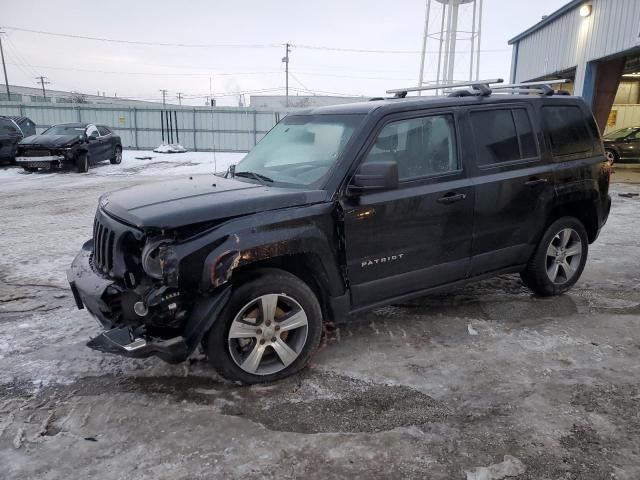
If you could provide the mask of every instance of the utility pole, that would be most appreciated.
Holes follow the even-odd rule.
[[[2,44],[2,35],[5,32],[1,31],[0,32],[0,54],[2,61],[3,70],[4,72],[5,84],[7,95],[7,100],[9,101],[11,100],[10,95],[10,89],[8,80],[7,76],[7,72],[5,62]]]
[[[282,62],[285,63],[286,79],[286,106],[288,109],[289,105],[289,54],[291,51],[291,45],[288,43],[285,44],[286,50],[285,57],[282,58]]]
[[[163,99],[163,105],[166,105],[166,100],[167,90],[165,89],[161,89],[160,92],[162,93]]]
[[[181,92],[177,92],[177,98],[179,102],[179,105],[182,105],[181,100],[182,102],[182,97],[183,93]]]
[[[44,80],[48,77],[44,76],[35,77],[35,79],[40,81],[43,95],[44,98],[46,98],[45,84],[50,84],[50,82]]]

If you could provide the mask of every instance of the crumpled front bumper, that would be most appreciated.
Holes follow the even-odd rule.
[[[112,280],[98,275],[92,268],[90,263],[93,246],[93,240],[89,240],[83,245],[81,250],[73,261],[70,268],[67,272],[67,277],[77,306],[80,309],[86,308],[105,328],[112,328],[114,319],[110,316],[112,312],[104,300],[104,296],[107,289],[116,283]]]
[[[83,246],[66,274],[77,305],[79,309],[86,308],[106,329],[86,344],[91,348],[106,353],[110,353],[135,358],[142,358],[156,356],[170,363],[178,363],[185,360],[198,346],[217,318],[229,297],[232,288],[228,285],[216,289],[212,294],[199,296],[190,307],[190,311],[181,335],[168,339],[149,336],[144,333],[145,328],[142,319],[139,326],[116,326],[118,320],[104,300],[108,287],[113,287],[116,292],[124,290],[115,281],[103,277],[95,272],[91,266],[91,253],[93,249],[93,240],[89,240]]]
[[[51,155],[47,156],[33,157],[17,156],[15,159],[16,164],[23,167],[32,168],[51,168],[55,166],[59,166],[67,159],[62,155]]]

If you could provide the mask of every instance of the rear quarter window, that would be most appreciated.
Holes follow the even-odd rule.
[[[578,106],[544,106],[542,109],[543,124],[548,133],[552,151],[554,156],[563,156],[589,152],[593,149],[595,132],[593,132],[593,126],[590,127],[589,120]]]

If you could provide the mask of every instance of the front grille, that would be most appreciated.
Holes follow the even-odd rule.
[[[50,156],[51,154],[50,150],[42,149],[26,149],[22,152],[22,156],[29,157],[33,157]]]
[[[31,168],[47,168],[47,169],[52,167],[51,162],[47,161],[31,161],[24,163],[23,161],[20,165],[25,166]]]
[[[93,235],[94,249],[94,258],[93,260],[94,266],[103,272],[108,274],[113,268],[113,264],[115,237],[115,232],[108,229],[106,225],[102,224],[97,217],[94,221]]]

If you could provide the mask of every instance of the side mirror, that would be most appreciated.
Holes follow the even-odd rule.
[[[398,189],[399,183],[398,164],[394,161],[380,161],[378,162],[364,163],[360,165],[355,174],[349,187],[349,191],[354,194],[372,191]]]

